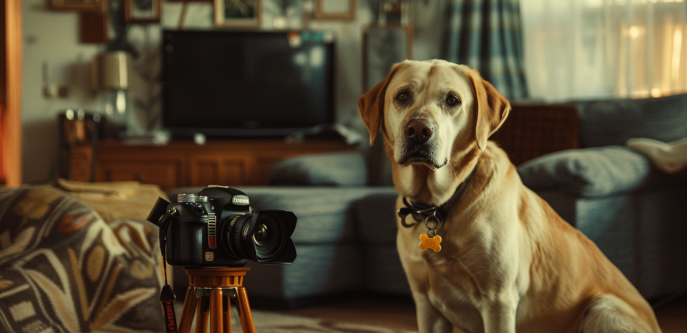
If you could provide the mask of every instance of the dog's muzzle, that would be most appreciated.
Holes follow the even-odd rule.
[[[430,121],[423,119],[414,119],[409,121],[404,128],[403,147],[398,163],[402,165],[417,163],[427,164],[436,169],[440,168],[447,164],[447,160],[441,161],[437,161],[437,147],[438,143],[434,131],[434,126]]]

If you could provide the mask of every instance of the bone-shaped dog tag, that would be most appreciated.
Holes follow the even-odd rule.
[[[438,235],[431,238],[426,234],[421,234],[420,237],[421,243],[420,241],[419,248],[422,250],[429,249],[427,248],[431,249],[435,252],[440,252],[441,248],[440,244],[442,240],[442,238]]]

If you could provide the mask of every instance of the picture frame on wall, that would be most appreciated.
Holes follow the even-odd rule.
[[[152,23],[159,23],[161,20],[161,0],[124,0],[125,20],[128,23],[139,23],[143,24]]]
[[[54,10],[62,10],[85,11],[103,11],[104,9],[105,0],[50,0],[50,8]]]
[[[260,27],[261,22],[262,0],[215,0],[214,4],[215,16],[215,26],[219,27],[238,28],[256,28]]]
[[[362,82],[363,91],[367,91],[387,76],[393,64],[409,59],[413,58],[412,46],[413,30],[410,25],[369,25],[363,29]]]
[[[351,20],[355,19],[356,11],[356,0],[315,0],[315,18],[319,20]]]

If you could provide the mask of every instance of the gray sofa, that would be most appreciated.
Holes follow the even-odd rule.
[[[542,196],[567,221],[587,235],[630,280],[646,298],[651,300],[687,290],[687,241],[687,177],[662,174],[654,169],[646,158],[623,146],[627,138],[646,137],[667,142],[687,137],[687,94],[656,99],[589,101],[560,106],[538,105],[515,105],[508,121],[494,137],[509,154],[526,185]],[[396,251],[395,203],[397,195],[390,182],[386,155],[375,152],[296,157],[276,164],[271,171],[271,187],[241,187],[249,196],[254,209],[281,209],[294,211],[299,220],[293,237],[299,256],[292,265],[250,265],[251,271],[245,281],[252,304],[265,307],[296,307],[337,295],[348,295],[368,292],[395,295],[410,295],[408,284]],[[199,189],[177,189],[169,194],[194,191]],[[536,152],[521,150],[536,147]],[[366,156],[374,156],[372,163]]]

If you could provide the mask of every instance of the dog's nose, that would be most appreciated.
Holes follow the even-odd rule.
[[[418,143],[423,143],[430,139],[433,134],[433,126],[429,125],[426,120],[420,119],[414,119],[409,121],[405,128],[405,136],[410,139]]]

